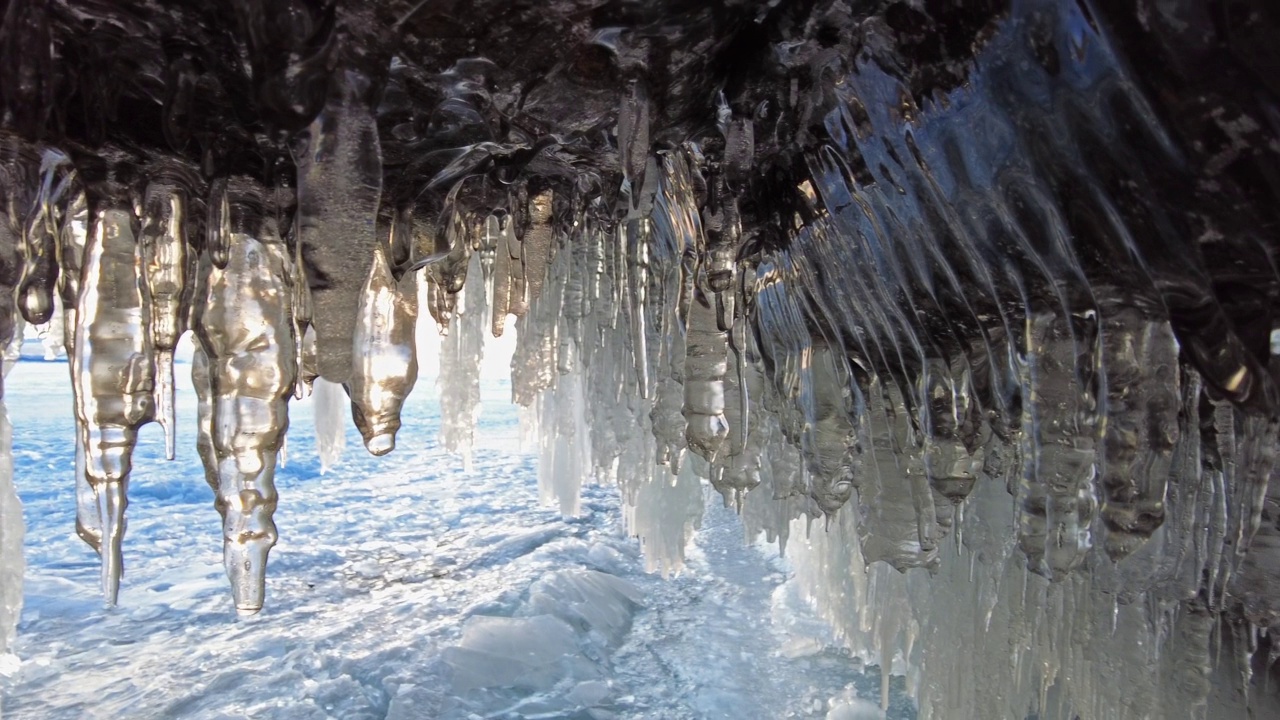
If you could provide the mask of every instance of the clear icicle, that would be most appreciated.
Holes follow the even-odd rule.
[[[1092,358],[1096,332],[1076,336],[1069,321],[1056,314],[1038,314],[1028,318],[1022,441],[1024,469],[1018,497],[1020,510],[1019,535],[1031,570],[1059,580],[1082,562],[1092,543],[1091,524],[1097,508],[1094,486],[1097,460],[1097,403],[1086,377],[1094,368],[1079,358]],[[1097,318],[1084,318],[1081,324],[1092,328]]]
[[[89,229],[89,214],[87,196],[76,180],[73,172],[64,177],[65,191],[61,196],[66,202],[62,209],[59,233],[59,263],[62,270],[58,278],[58,289],[63,309],[63,339],[69,359],[74,357],[76,348],[77,308],[80,294],[83,264]],[[102,528],[98,521],[96,501],[86,472],[85,457],[86,428],[77,415],[75,438],[75,493],[77,505],[76,528],[77,535],[96,552],[101,552]],[[73,414],[79,403],[80,384],[75,381],[74,363],[68,361],[73,397]]]
[[[85,253],[82,288],[77,309],[77,327],[71,364],[76,393],[76,415],[85,440],[86,474],[94,494],[97,510],[97,528],[101,528],[102,586],[105,602],[115,604],[122,572],[122,548],[129,477],[139,427],[154,417],[154,389],[149,306],[136,239],[138,221],[130,208],[108,203],[94,214]]]
[[[226,244],[229,259],[225,269],[214,267],[210,272],[204,310],[200,320],[199,334],[208,357],[212,394],[212,444],[217,463],[216,505],[223,518],[223,555],[238,614],[258,613],[264,603],[267,554],[278,539],[273,517],[277,501],[274,478],[277,455],[288,426],[288,401],[295,388],[296,360],[290,307],[292,274],[286,249],[267,222],[256,228],[249,212],[239,223],[233,218]]]
[[[346,418],[349,414],[349,406],[348,399],[342,386],[317,376],[313,381],[312,397],[317,449],[322,475],[340,463],[346,446]]]
[[[690,305],[686,339],[686,358],[684,368],[684,399],[683,414],[687,422],[686,439],[689,449],[708,460],[713,460],[730,431],[724,414],[725,404],[724,378],[728,370],[728,350],[726,334],[719,326],[716,306],[717,296],[698,291]]]
[[[383,248],[375,251],[374,262],[362,292],[360,310],[355,337],[355,365],[349,389],[353,419],[369,452],[379,457],[394,450],[396,434],[400,427],[400,409],[416,382],[418,369],[415,344],[419,272],[408,273],[397,286]]]
[[[1103,498],[1100,514],[1106,528],[1105,549],[1116,561],[1133,553],[1165,522],[1166,489],[1179,435],[1178,414],[1181,406],[1177,344],[1169,323],[1147,319],[1135,308],[1116,307],[1104,309],[1103,352],[1107,386],[1107,411],[1105,439],[1105,463],[1099,484]]]
[[[489,317],[482,274],[479,269],[479,255],[471,258],[473,266],[466,274],[466,282],[458,296],[460,300],[453,316],[451,332],[441,342],[438,382],[441,393],[441,416],[440,441],[445,450],[462,456],[464,469],[471,471],[475,427],[480,407],[479,373],[483,352],[484,326]]]
[[[176,451],[176,431],[173,353],[180,337],[185,332],[190,296],[188,287],[192,264],[188,257],[187,228],[191,194],[189,189],[194,181],[191,172],[180,166],[163,165],[153,169],[153,176],[145,193],[140,241],[146,282],[151,300],[151,332],[154,351],[157,403],[156,419],[165,431],[166,458],[173,461]]]
[[[295,152],[298,180],[297,233],[306,257],[316,335],[317,370],[320,376],[334,383],[347,383],[351,377],[353,341],[360,293],[378,241],[376,218],[382,193],[383,167],[370,80],[352,69],[335,74],[328,102],[304,135]]]
[[[58,251],[58,197],[65,186],[58,182],[59,176],[65,174],[66,156],[54,150],[48,150],[43,153],[40,163],[40,185],[23,227],[24,245],[24,268],[18,288],[18,306],[26,321],[39,325],[47,322],[55,312],[54,300],[59,268],[57,261]]]

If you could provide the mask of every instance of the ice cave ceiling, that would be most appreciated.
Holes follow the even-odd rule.
[[[681,512],[653,489],[687,465],[742,508],[747,524],[785,542],[793,518],[821,518],[798,569],[832,623],[922,667],[921,708],[954,706],[958,631],[937,587],[972,586],[972,627],[1000,633],[1035,660],[1005,667],[1009,690],[994,700],[975,690],[963,701],[996,717],[1056,681],[1067,707],[1105,708],[1123,692],[1091,658],[1127,657],[1113,628],[1122,616],[1141,626],[1157,652],[1141,682],[1171,715],[1209,703],[1210,646],[1230,635],[1242,673],[1268,672],[1280,649],[1267,630],[1280,626],[1280,483],[1273,483],[1279,407],[1276,244],[1280,212],[1280,8],[1267,0],[548,0],[230,0],[7,0],[0,29],[0,200],[0,337],[19,322],[64,322],[84,470],[77,479],[80,535],[101,552],[107,599],[118,589],[131,452],[142,423],[194,423],[224,529],[226,563],[238,609],[259,610],[274,529],[272,476],[291,400],[317,377],[346,386],[353,418],[375,455],[393,450],[400,403],[414,385],[413,331],[420,298],[464,366],[483,333],[518,332],[512,399],[538,410],[549,486],[569,513],[582,476],[616,480],[637,515]],[[199,418],[172,417],[172,351],[187,328],[198,338]],[[447,432],[465,440],[474,371],[461,367],[442,397]],[[12,632],[21,566],[9,546],[0,601],[0,652]]]

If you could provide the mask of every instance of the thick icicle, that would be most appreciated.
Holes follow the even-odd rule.
[[[213,267],[209,274],[204,307],[197,330],[208,358],[212,403],[211,422],[213,452],[217,462],[216,505],[223,518],[223,555],[238,613],[255,614],[264,604],[266,559],[278,536],[272,517],[278,500],[273,481],[277,456],[288,427],[288,401],[294,391],[297,371],[290,304],[292,271],[286,251],[271,222],[264,221],[250,194],[232,200],[225,268]]]
[[[708,460],[714,459],[730,430],[725,417],[724,379],[728,369],[728,350],[726,334],[719,326],[716,304],[720,296],[698,290],[690,304],[686,340],[686,358],[684,368],[684,398],[683,414],[687,422],[686,439],[689,449]]]
[[[87,477],[97,506],[97,528],[101,528],[102,586],[105,602],[115,604],[122,572],[122,548],[129,477],[139,427],[154,418],[154,382],[150,333],[150,311],[142,263],[136,240],[138,221],[131,208],[118,201],[105,201],[93,214],[84,260],[83,283],[77,307],[77,326],[71,365],[76,391],[76,415],[84,433]]]
[[[1085,332],[1075,333],[1070,322],[1057,314],[1037,314],[1027,318],[1026,365],[1023,389],[1024,404],[1022,442],[1024,469],[1019,491],[1019,537],[1031,570],[1059,580],[1081,563],[1092,544],[1091,524],[1097,509],[1094,484],[1097,470],[1097,402],[1089,379],[1093,372],[1096,314],[1079,319]]]
[[[167,162],[152,169],[152,176],[145,193],[140,241],[146,281],[151,300],[151,326],[157,399],[156,420],[164,428],[166,443],[166,459],[174,460],[176,452],[176,429],[173,354],[179,339],[186,329],[191,295],[189,286],[194,264],[189,260],[187,234],[191,200],[196,179],[192,170]]]
[[[374,262],[362,292],[360,312],[355,335],[354,370],[349,387],[353,419],[369,452],[379,457],[394,450],[396,434],[400,427],[400,409],[416,382],[418,369],[415,344],[415,329],[417,321],[418,271],[406,274],[399,285],[394,279],[384,250],[380,247],[375,250]]]
[[[1178,414],[1181,407],[1178,349],[1168,322],[1148,319],[1136,308],[1113,307],[1103,309],[1103,360],[1107,385],[1105,460],[1099,483],[1102,496],[1100,514],[1107,530],[1104,542],[1108,555],[1117,560],[1135,552],[1164,523],[1166,492],[1174,450],[1179,438]]]
[[[351,377],[357,306],[378,239],[376,219],[382,192],[383,173],[381,149],[374,112],[374,83],[354,70],[346,70],[335,75],[326,105],[303,135],[295,154],[298,171],[298,202],[297,223],[298,241],[302,246],[311,293],[316,341],[317,370],[320,376],[334,383],[347,383]]]

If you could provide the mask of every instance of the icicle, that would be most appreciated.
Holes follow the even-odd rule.
[[[1024,473],[1019,493],[1020,513],[1020,540],[1031,570],[1059,580],[1080,564],[1092,544],[1091,527],[1097,504],[1094,487],[1096,468],[1096,401],[1086,380],[1093,367],[1078,358],[1093,359],[1096,331],[1075,336],[1068,321],[1051,313],[1030,316],[1027,321],[1027,356],[1024,386],[1023,441]],[[1092,328],[1097,318],[1085,318],[1081,324]]]
[[[297,235],[306,257],[316,335],[317,372],[326,379],[337,384],[350,381],[357,306],[378,239],[376,218],[382,192],[382,158],[374,109],[373,84],[353,69],[335,74],[327,104],[304,133],[295,152],[298,181]]]
[[[130,208],[108,201],[94,213],[84,257],[83,284],[76,313],[78,319],[71,364],[76,393],[76,417],[83,430],[88,482],[92,487],[97,509],[97,523],[85,533],[101,532],[102,590],[107,604],[116,603],[122,571],[122,547],[129,476],[139,427],[153,418],[155,412],[149,301],[136,239],[138,221]]]
[[[176,421],[174,407],[173,352],[186,327],[190,297],[188,287],[192,267],[187,254],[187,230],[190,190],[195,181],[187,169],[174,165],[162,165],[153,169],[153,176],[146,190],[140,240],[146,283],[151,299],[151,334],[155,353],[153,371],[156,377],[157,421],[164,429],[166,441],[166,459],[174,460],[176,452]]]
[[[1180,408],[1177,345],[1168,322],[1145,319],[1137,308],[1104,307],[1103,348],[1107,387],[1107,411],[1105,441],[1105,465],[1099,484],[1104,498],[1099,512],[1107,529],[1104,548],[1116,561],[1136,551],[1164,523],[1166,490],[1179,430],[1177,419]]]
[[[521,254],[528,291],[529,302],[533,302],[541,295],[549,263],[553,237],[552,218],[553,193],[549,188],[529,198],[526,215],[528,225],[523,233]]]
[[[479,369],[483,356],[484,327],[488,314],[482,274],[479,270],[479,256],[474,256],[471,261],[474,267],[466,275],[466,283],[459,295],[460,301],[452,320],[452,331],[443,339],[440,349],[440,367],[437,381],[441,392],[441,415],[440,438],[442,447],[448,452],[461,454],[465,471],[471,471],[475,427],[480,407]],[[549,369],[552,363],[544,361],[542,366]],[[513,392],[516,384],[513,379]]]
[[[23,550],[23,540],[25,529],[21,503],[13,484],[12,431],[3,399],[3,381],[0,379],[0,675],[7,675],[18,663],[11,653],[23,602],[22,588],[25,565]],[[0,331],[0,340],[5,339]]]
[[[59,233],[59,261],[61,272],[58,278],[58,289],[63,309],[63,341],[69,359],[68,366],[73,396],[73,415],[79,404],[80,384],[75,381],[74,363],[70,361],[76,355],[77,311],[81,286],[83,264],[89,229],[89,213],[86,195],[73,172],[64,177],[65,193],[60,196],[65,200]],[[96,501],[87,473],[85,451],[87,427],[76,416],[75,461],[76,531],[78,536],[96,552],[101,552],[102,528],[98,521]]]
[[[292,271],[283,243],[246,196],[242,207],[233,202],[229,237],[224,239],[228,254],[227,268],[212,267],[207,281],[207,294],[198,332],[208,357],[212,396],[212,444],[217,463],[216,505],[223,518],[224,560],[238,614],[254,614],[264,605],[266,559],[278,536],[272,517],[277,503],[274,476],[277,455],[288,426],[288,401],[294,391],[297,371],[290,304]]]
[[[824,344],[815,346],[810,362],[808,382],[803,384],[812,395],[812,400],[803,404],[813,408],[812,416],[806,418],[802,444],[811,478],[809,493],[824,513],[831,514],[848,502],[857,486],[861,462],[851,385],[852,381],[833,348]]]
[[[972,401],[971,377],[967,363],[962,356],[950,367],[939,358],[929,359],[921,379],[924,385],[920,395],[926,399],[927,434],[924,440],[926,470],[933,492],[958,506],[971,492],[985,461],[985,448],[991,432],[989,426],[978,419]]]
[[[689,448],[707,460],[713,460],[730,431],[725,417],[724,380],[727,370],[727,341],[725,333],[719,329],[715,304],[717,297],[699,291],[694,298],[689,311],[684,379],[685,395],[683,413],[687,422],[686,439]]]
[[[56,181],[65,171],[68,160],[62,153],[47,149],[40,160],[40,186],[23,228],[24,244],[24,269],[18,288],[18,306],[24,318],[32,324],[42,324],[48,321],[55,312],[54,299],[59,270],[57,261],[59,225],[58,208],[61,193],[66,186]]]
[[[340,463],[346,446],[345,417],[349,414],[348,400],[342,386],[317,376],[313,382],[312,397],[317,449],[322,475]]]
[[[504,331],[507,316],[512,304],[512,293],[515,282],[513,275],[520,264],[518,242],[515,238],[510,215],[505,213],[501,215],[490,215],[486,221],[486,233],[492,237],[495,247],[492,302],[491,331],[494,337],[501,337]]]
[[[627,291],[626,302],[638,391],[641,398],[648,398],[650,394],[650,378],[648,352],[648,329],[647,325],[650,258],[650,223],[648,219],[632,219],[619,226],[619,232],[625,234]]]
[[[665,579],[683,569],[686,545],[700,525],[704,509],[700,481],[693,469],[693,463],[685,463],[677,475],[672,476],[664,469],[646,462],[641,467],[642,476],[639,480],[633,496],[625,498],[624,515],[629,533],[640,539],[648,572],[660,572]]]
[[[395,283],[383,248],[375,249],[374,262],[362,293],[359,317],[355,337],[355,367],[349,388],[353,419],[363,438],[366,448],[376,456],[385,455],[394,449],[396,434],[400,427],[400,409],[416,381],[418,370],[415,343],[415,329],[417,321],[417,271],[407,274],[400,287]]]

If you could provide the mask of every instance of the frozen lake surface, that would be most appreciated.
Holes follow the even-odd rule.
[[[567,519],[538,502],[536,458],[521,450],[517,416],[506,380],[485,382],[473,472],[437,448],[439,405],[433,377],[423,377],[408,404],[398,449],[385,459],[367,456],[352,428],[343,464],[320,475],[309,400],[292,403],[287,464],[278,471],[280,542],[270,556],[267,608],[257,617],[236,617],[221,564],[220,524],[194,448],[194,398],[187,364],[178,365],[179,456],[166,463],[159,426],[144,428],[131,483],[125,573],[119,608],[105,609],[99,598],[97,556],[74,535],[73,426],[66,363],[40,361],[36,343],[6,381],[6,402],[14,427],[15,478],[28,523],[25,603],[16,650],[23,664],[4,684],[4,718],[52,720],[63,718],[860,718],[881,716],[865,698],[879,698],[879,671],[863,674],[792,591],[785,563],[767,548],[744,545],[739,520],[708,490],[706,518],[689,549],[686,570],[670,580],[646,573],[637,542],[624,533],[616,488],[585,487],[582,516]],[[911,714],[896,690],[892,718]]]

